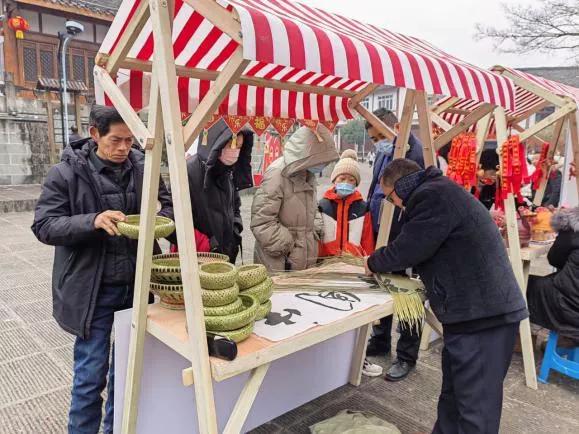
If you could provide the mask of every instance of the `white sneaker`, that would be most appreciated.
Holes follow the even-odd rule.
[[[362,374],[368,377],[376,377],[381,376],[383,372],[383,368],[380,366],[376,364],[371,363],[368,359],[365,359],[363,365]]]

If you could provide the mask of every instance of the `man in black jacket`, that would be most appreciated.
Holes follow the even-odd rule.
[[[121,237],[115,223],[126,220],[126,215],[139,213],[143,181],[144,153],[140,148],[133,147],[133,135],[115,108],[94,106],[90,118],[90,139],[75,142],[64,149],[60,163],[51,168],[43,185],[41,194],[37,203],[32,231],[41,242],[56,246],[52,279],[53,315],[63,329],[77,336],[74,347],[74,375],[68,433],[98,433],[102,416],[102,392],[106,384],[107,371],[109,375],[107,403],[103,429],[105,433],[113,433],[114,363],[109,367],[110,340],[115,311],[131,307],[136,259],[137,241]],[[161,205],[160,215],[173,218],[172,203],[162,181],[160,181],[159,198]]]
[[[207,133],[206,141],[203,137],[198,145],[197,153],[187,160],[188,176],[194,224],[196,229],[201,232],[209,238],[212,252],[221,253],[229,256],[231,263],[235,262],[241,246],[241,236],[243,225],[240,210],[241,203],[239,191],[253,186],[251,167],[251,155],[253,144],[253,133],[248,130],[239,131],[234,140],[232,133],[224,121],[220,119]]]
[[[507,253],[498,230],[487,210],[471,194],[444,176],[439,169],[433,167],[423,170],[414,162],[400,158],[390,164],[383,173],[381,183],[386,199],[405,211],[405,222],[399,235],[393,243],[376,251],[366,262],[368,273],[386,273],[414,266],[426,288],[431,307],[442,324],[444,333],[444,348],[442,354],[443,383],[438,405],[438,418],[433,432],[437,434],[454,433],[498,433],[502,407],[503,381],[510,364],[519,322],[528,316],[525,302],[510,265]]]
[[[367,200],[372,218],[373,229],[375,240],[377,240],[383,206],[384,195],[380,185],[381,176],[385,169],[393,160],[396,138],[392,144],[376,129],[367,122],[365,126],[369,136],[375,144],[377,151],[373,172],[373,177],[369,191]],[[390,381],[399,381],[404,379],[415,366],[418,358],[420,344],[421,330],[414,330],[399,325],[400,338],[397,343],[396,352],[396,358],[387,372],[385,378]],[[393,315],[380,319],[380,324],[373,327],[373,333],[367,349],[367,356],[384,356],[391,351],[391,339]],[[420,167],[424,169],[423,147],[420,141],[411,133],[408,142],[408,148],[405,155],[407,159],[415,161]],[[398,117],[391,111],[381,107],[373,113],[389,127],[397,131],[399,127]],[[401,231],[403,221],[400,217],[401,210],[395,209],[388,239],[388,243],[392,243]],[[363,371],[365,375],[370,375],[375,366],[366,362]],[[395,270],[400,274],[405,274],[405,270]]]

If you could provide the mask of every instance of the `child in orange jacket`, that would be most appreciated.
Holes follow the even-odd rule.
[[[322,215],[324,226],[324,235],[319,247],[319,257],[337,256],[345,254],[352,254],[356,256],[366,256],[374,252],[374,240],[372,228],[371,216],[367,209],[367,205],[357,187],[360,182],[360,173],[356,153],[352,150],[345,150],[332,172],[331,179],[334,186],[328,189],[319,203],[319,208]]]

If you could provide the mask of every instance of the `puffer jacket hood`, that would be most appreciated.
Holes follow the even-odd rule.
[[[335,148],[335,143],[331,133],[327,128],[322,125],[318,125],[317,131],[319,138],[309,127],[301,127],[289,138],[284,147],[283,158],[285,167],[282,172],[282,176],[289,177],[301,171],[323,164],[328,164],[338,160],[339,156]]]
[[[215,125],[210,128],[207,134],[207,145],[199,144],[197,154],[206,167],[204,187],[207,188],[207,180],[211,173],[219,163],[218,160],[222,150],[232,142],[232,132],[222,118]],[[238,191],[253,187],[251,160],[254,136],[252,131],[244,129],[239,132],[243,137],[243,142],[238,161],[232,167],[235,189]]]
[[[552,216],[551,221],[551,225],[556,232],[564,231],[568,231],[579,232],[579,206],[574,208],[566,209],[562,209],[558,211]]]

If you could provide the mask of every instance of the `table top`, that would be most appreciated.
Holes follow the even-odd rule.
[[[550,249],[553,243],[538,244],[531,243],[528,247],[521,248],[521,257],[523,261],[531,261],[539,258],[546,255]]]
[[[346,332],[356,329],[393,313],[393,302],[390,298],[382,304],[377,305],[326,325],[314,327],[300,334],[279,342],[273,342],[255,335],[238,344],[238,357],[233,361],[227,361],[215,358],[210,358],[213,380],[222,381],[265,364],[281,358]],[[186,322],[185,311],[171,310],[164,308],[158,304],[153,304],[148,307],[147,331],[190,361],[194,355],[188,341],[188,335],[185,328]]]

